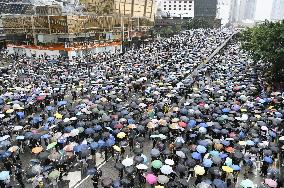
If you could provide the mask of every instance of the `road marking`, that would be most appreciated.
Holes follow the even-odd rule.
[[[188,183],[191,177],[191,174],[190,174],[187,180]]]
[[[72,188],[77,188],[78,187],[91,176],[90,175],[86,176],[83,180],[80,180],[78,184],[77,184]],[[105,161],[96,168],[99,169],[104,165],[106,164],[106,161]],[[108,160],[109,161],[112,157],[109,157]]]

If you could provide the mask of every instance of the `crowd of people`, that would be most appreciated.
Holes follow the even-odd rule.
[[[101,53],[90,57],[71,60],[40,58],[29,58],[21,56],[13,56],[8,70],[2,70],[0,103],[2,112],[0,116],[1,126],[0,149],[1,168],[0,177],[1,187],[10,187],[16,180],[20,187],[55,187],[79,161],[83,173],[90,175],[93,183],[90,187],[191,187],[254,187],[254,183],[250,178],[253,168],[261,168],[261,187],[281,187],[279,170],[276,166],[280,150],[279,145],[284,139],[281,127],[283,110],[283,99],[280,92],[267,93],[264,88],[261,76],[261,64],[257,64],[250,60],[246,53],[240,50],[238,42],[234,41],[207,63],[203,64],[207,57],[236,31],[229,29],[198,29],[185,32],[169,38],[163,38],[148,44],[142,48],[129,50],[122,54]],[[115,160],[115,166],[119,177],[110,177],[97,168],[96,153],[100,153],[107,162],[110,156]],[[148,151],[146,146],[151,142],[153,148]]]

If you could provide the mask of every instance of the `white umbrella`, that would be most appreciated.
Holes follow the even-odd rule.
[[[123,165],[127,167],[133,165],[134,162],[132,158],[127,158],[123,160],[122,163]]]
[[[168,165],[163,165],[160,169],[162,173],[168,175],[172,173],[173,171],[172,167]]]
[[[176,151],[176,155],[182,158],[186,158],[186,156],[184,152],[180,151]]]
[[[149,168],[144,164],[138,164],[140,165],[136,165],[136,168],[141,170],[145,170]]]
[[[171,159],[166,159],[165,162],[165,164],[170,165],[174,165],[174,161]]]
[[[23,129],[23,126],[15,126],[13,130],[15,131],[19,131],[19,130]]]

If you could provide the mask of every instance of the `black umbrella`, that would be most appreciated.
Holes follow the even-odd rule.
[[[239,159],[243,158],[243,153],[239,152],[241,151],[237,151],[234,153],[234,157]]]
[[[196,161],[192,158],[188,158],[185,163],[188,167],[194,167],[196,165]]]
[[[138,164],[143,162],[144,160],[144,158],[140,156],[135,156],[134,158],[134,162],[135,160]]]
[[[131,167],[126,167],[125,170],[126,173],[131,174],[134,172],[134,167],[130,166]]]
[[[101,183],[103,187],[110,187],[112,184],[112,179],[109,177],[105,177],[102,181]]]
[[[115,166],[116,169],[121,170],[124,168],[123,164],[121,163],[116,163]]]
[[[121,184],[127,187],[129,187],[127,186],[131,183],[129,179],[124,178],[121,180]]]
[[[211,167],[209,170],[210,173],[218,176],[221,175],[221,172],[219,168],[217,167]]]
[[[46,152],[41,152],[38,156],[38,157],[40,160],[44,160],[48,158],[49,154],[49,153],[45,151]]]
[[[187,170],[186,166],[182,165],[183,164],[178,164],[177,168],[176,166],[176,171],[180,173],[181,172],[185,172]]]
[[[133,152],[134,152],[134,154],[138,155],[142,153],[143,153],[143,149],[141,148],[135,148]]]
[[[140,143],[141,143],[145,141],[145,138],[143,137],[139,137],[135,140]]]
[[[152,149],[150,154],[152,155],[150,156],[157,157],[160,155],[160,151],[158,149],[154,148]]]

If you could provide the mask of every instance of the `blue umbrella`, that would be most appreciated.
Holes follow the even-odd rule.
[[[198,160],[202,159],[201,158],[201,154],[197,152],[193,152],[192,154],[192,158]]]
[[[218,156],[220,154],[219,151],[213,150],[209,152],[211,153],[210,154],[213,156]]]
[[[67,101],[59,101],[57,104],[57,106],[63,106],[67,104]]]
[[[188,126],[192,128],[196,125],[196,121],[195,120],[191,120],[188,122]]]
[[[238,171],[242,170],[241,169],[240,166],[236,165],[232,165],[230,166],[233,170]]]
[[[89,134],[87,135],[92,134],[95,132],[93,128],[88,128],[86,129],[85,130],[85,134]]]
[[[223,108],[222,111],[224,113],[229,113],[230,111],[230,109],[228,108]]]
[[[121,186],[120,180],[114,180],[113,183],[112,187],[113,185],[113,188],[120,188]]]
[[[0,180],[4,181],[5,180],[6,180],[10,177],[9,172],[10,171],[3,171],[1,172],[0,173]]]
[[[77,152],[81,152],[89,149],[89,146],[86,144],[81,144],[79,145],[74,147],[73,150],[73,151]]]
[[[7,151],[1,155],[1,158],[7,158],[11,156],[12,154],[12,152],[8,151]]]
[[[95,131],[98,131],[102,129],[103,128],[99,125],[96,125],[94,128]]]
[[[212,131],[216,133],[219,133],[222,132],[218,129],[213,129]]]
[[[239,134],[240,139],[245,138],[245,134],[242,130]]]
[[[24,112],[17,112],[16,114],[18,115],[20,119],[23,119],[24,117]]]
[[[109,147],[114,145],[115,144],[115,140],[112,138],[111,138],[106,141],[106,145]]]
[[[47,106],[46,109],[48,111],[50,111],[54,109],[55,108],[51,106]]]
[[[16,139],[17,140],[24,140],[25,138],[25,136],[19,135],[21,136],[17,136]]]
[[[190,137],[193,138],[197,136],[197,134],[190,134]]]
[[[276,133],[273,131],[269,130],[269,135],[272,137],[276,137]]]
[[[266,156],[266,158],[265,156],[263,160],[268,163],[271,164],[273,163],[273,161],[271,157]]]
[[[227,186],[222,180],[218,179],[214,179],[213,183],[216,187],[221,188],[227,188]]]
[[[4,103],[4,99],[2,98],[0,98],[0,104],[2,105]]]
[[[65,137],[60,137],[57,141],[57,142],[62,144],[66,142],[67,140],[67,138]]]
[[[205,147],[209,145],[208,141],[204,140],[199,140],[198,143],[199,145],[204,146],[205,146]]]
[[[100,145],[96,142],[92,142],[90,145],[90,146],[92,150],[96,150],[99,146]]]
[[[199,153],[206,153],[207,149],[203,146],[202,145],[198,145],[196,149]]]
[[[206,167],[211,167],[213,163],[210,159],[205,159],[203,162],[203,166]]]
[[[229,131],[225,129],[221,129],[220,133],[221,131],[221,135],[222,134],[226,135],[227,133],[228,135]]]
[[[71,126],[68,126],[64,128],[64,131],[68,133],[70,133],[74,128],[75,130],[75,128]]]
[[[44,172],[49,170],[53,168],[53,166],[49,165],[48,166],[44,166],[43,169]]]
[[[128,124],[135,124],[135,120],[133,119],[128,119],[127,122],[128,120]]]
[[[220,153],[219,157],[220,155],[220,158],[224,159],[224,158],[228,157],[228,154],[224,153]]]
[[[47,121],[50,122],[52,122],[56,119],[53,117],[48,117]]]
[[[247,140],[246,143],[247,145],[252,146],[256,144],[251,140]]]
[[[230,144],[230,142],[226,140],[222,140],[221,143],[222,144],[225,146],[229,146]]]
[[[34,135],[33,134],[32,132],[26,132],[24,136],[26,137],[24,138],[30,138]]]
[[[101,140],[98,141],[99,148],[101,148],[105,147],[106,144],[105,141]]]
[[[207,128],[209,126],[205,123],[200,123],[199,126],[202,127]]]
[[[94,168],[90,168],[88,169],[87,170],[87,175],[95,175],[97,172],[98,171]]]
[[[45,134],[41,136],[42,139],[46,139],[52,136],[48,135],[50,134]]]

